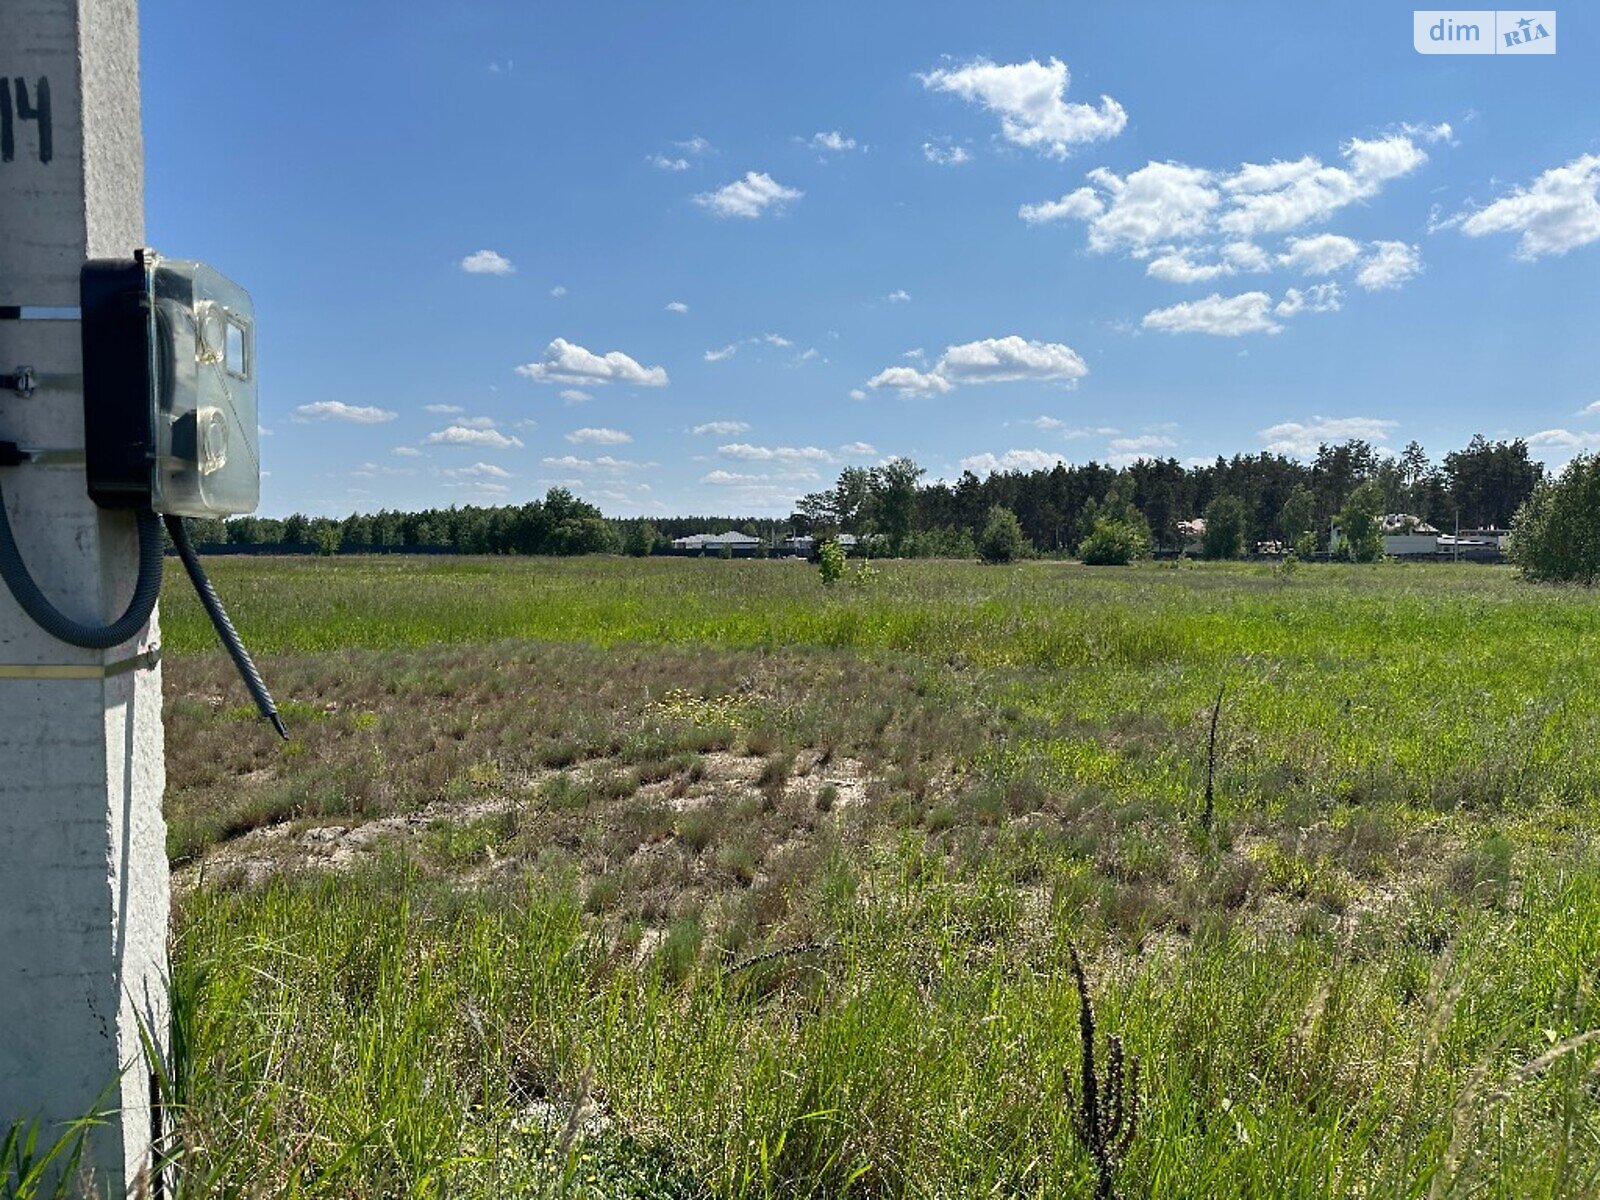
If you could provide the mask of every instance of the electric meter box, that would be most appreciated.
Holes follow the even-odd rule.
[[[211,268],[198,262],[165,259],[146,249],[130,259],[92,260],[83,267],[81,278],[86,470],[90,497],[104,508],[150,508],[159,513],[193,517],[217,517],[254,511],[259,502],[258,416],[253,305],[247,292]]]

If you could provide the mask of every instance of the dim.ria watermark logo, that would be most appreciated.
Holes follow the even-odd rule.
[[[1414,48],[1420,54],[1495,54],[1499,55],[1556,54],[1556,10],[1414,10]]]

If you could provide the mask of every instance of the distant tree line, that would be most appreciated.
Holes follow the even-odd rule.
[[[734,530],[772,541],[789,535],[789,522],[780,519],[727,516],[688,516],[652,519],[604,517],[599,508],[558,487],[527,504],[486,507],[467,505],[409,511],[383,509],[374,513],[355,513],[342,519],[294,514],[286,518],[244,516],[226,519],[192,520],[191,536],[198,544],[284,547],[334,553],[344,550],[422,547],[468,554],[569,555],[596,553],[649,554],[667,547],[673,538],[693,533]]]
[[[465,506],[407,512],[387,510],[337,519],[296,514],[280,519],[250,516],[191,522],[191,536],[198,542],[243,545],[279,545],[316,548],[327,554],[344,548],[431,547],[475,554],[570,555],[618,551],[623,548],[617,524],[604,517],[599,509],[561,488],[553,488],[543,498],[521,505],[489,507]]]
[[[1078,554],[1116,562],[1185,543],[1179,524],[1201,515],[1207,519],[1206,554],[1229,558],[1263,541],[1324,549],[1331,525],[1344,513],[1366,535],[1368,516],[1407,513],[1443,529],[1505,527],[1545,477],[1523,440],[1490,442],[1480,436],[1435,464],[1414,441],[1396,458],[1361,440],[1322,445],[1310,463],[1267,452],[1187,466],[1174,459],[1145,459],[1121,468],[1093,462],[1034,471],[997,472],[983,479],[969,471],[953,482],[925,480],[926,472],[907,457],[873,467],[847,467],[831,488],[801,496],[788,520],[730,516],[612,519],[562,487],[523,505],[469,506],[354,514],[342,519],[296,515],[281,519],[250,516],[192,523],[198,542],[307,548],[321,551],[423,547],[472,554],[558,555],[661,552],[683,534],[737,530],[773,545],[793,534],[854,533],[870,552],[904,556],[1005,558],[1015,553]]]
[[[798,502],[791,521],[800,532],[842,531],[881,536],[886,548],[898,553],[973,554],[997,506],[1015,514],[1026,543],[1039,553],[1078,553],[1100,526],[1093,550],[1131,538],[1130,551],[1181,547],[1180,523],[1202,516],[1216,529],[1206,550],[1225,558],[1262,542],[1326,546],[1331,526],[1361,488],[1357,512],[1404,513],[1442,529],[1506,527],[1543,478],[1543,464],[1532,460],[1524,440],[1490,441],[1480,435],[1436,464],[1415,441],[1394,457],[1361,440],[1321,445],[1310,463],[1266,452],[1186,466],[1175,459],[1144,459],[1120,468],[1094,462],[1033,471],[996,472],[983,479],[969,471],[953,482],[922,483],[923,471],[905,458],[874,468],[846,468],[831,489],[808,494]]]

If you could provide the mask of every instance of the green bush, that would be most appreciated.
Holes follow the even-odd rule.
[[[314,532],[314,539],[319,555],[326,557],[337,553],[341,544],[341,530],[338,525],[330,522],[317,528]]]
[[[1296,483],[1280,510],[1278,520],[1280,533],[1285,543],[1293,545],[1298,553],[1303,540],[1309,536],[1311,540],[1311,552],[1315,551],[1315,535],[1312,531],[1315,524],[1315,496],[1304,483]],[[1303,552],[1300,557],[1307,557]]]
[[[846,556],[843,548],[836,538],[828,538],[818,545],[818,563],[821,580],[826,585],[831,585],[843,578],[846,570]]]
[[[967,530],[951,526],[942,526],[933,529],[915,532],[907,540],[901,552],[905,557],[958,559],[970,559],[977,556],[977,543]]]
[[[1203,555],[1208,559],[1237,559],[1245,550],[1246,516],[1244,505],[1238,497],[1228,494],[1222,494],[1213,499],[1204,510],[1205,530],[1203,537]]]
[[[993,564],[1008,563],[1021,556],[1025,549],[1025,538],[1015,513],[1006,507],[995,505],[989,511],[985,526],[978,543],[979,556],[984,562]]]
[[[649,521],[639,521],[628,524],[622,537],[622,546],[625,553],[634,557],[647,557],[653,552],[658,536],[657,528]]]
[[[1148,553],[1148,542],[1139,528],[1126,522],[1100,518],[1095,521],[1092,531],[1080,544],[1079,555],[1084,565],[1126,565]]]
[[[1353,491],[1337,518],[1341,541],[1339,549],[1345,557],[1357,562],[1374,562],[1382,557],[1383,551],[1381,520],[1384,500],[1382,486],[1375,480],[1367,480]]]
[[[1526,579],[1542,582],[1574,582],[1591,586],[1600,581],[1600,455],[1575,457],[1557,480],[1542,482],[1514,517],[1508,555]]]

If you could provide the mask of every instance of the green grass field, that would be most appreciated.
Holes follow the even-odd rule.
[[[260,1196],[1092,1196],[1095,1176],[1068,1098],[1082,1053],[1069,944],[1083,955],[1105,1058],[1113,1032],[1140,1061],[1138,1118],[1115,1194],[1166,1197],[1593,1196],[1600,1188],[1600,862],[1600,603],[1592,593],[1537,589],[1490,567],[1217,567],[883,564],[869,582],[825,588],[804,564],[704,561],[336,559],[214,562],[213,576],[284,707],[295,741],[282,748],[252,715],[198,608],[175,581],[166,598],[170,842],[178,877],[175,947],[187,1192]],[[1213,822],[1204,821],[1209,721],[1220,687]]]

